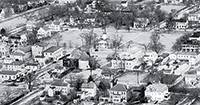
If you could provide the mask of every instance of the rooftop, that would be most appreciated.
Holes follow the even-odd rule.
[[[19,50],[21,50],[26,53],[26,52],[30,52],[31,50],[31,46],[26,46],[28,47],[24,47]]]
[[[52,53],[60,49],[62,47],[55,46],[53,46],[44,51],[45,52]]]
[[[54,79],[52,85],[53,86],[69,86],[69,84],[68,83],[63,81],[63,80],[58,79]]]
[[[82,88],[91,88],[91,89],[95,87],[96,84],[95,83],[91,81],[92,82],[87,83],[83,83],[81,87]]]
[[[195,37],[196,38],[200,37],[200,32],[195,32],[189,37]]]
[[[152,84],[148,86],[147,85],[146,91],[149,92],[163,92],[167,90],[168,90],[168,89],[167,85],[159,83],[155,83],[157,84]]]
[[[127,91],[127,87],[125,85],[121,84],[117,84],[112,88],[108,90],[115,91]]]
[[[0,71],[0,74],[3,75],[15,75],[19,72],[17,71],[10,71],[6,70],[4,71]]]

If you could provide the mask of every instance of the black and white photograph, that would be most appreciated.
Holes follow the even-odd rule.
[[[0,105],[200,105],[200,0],[0,0]]]

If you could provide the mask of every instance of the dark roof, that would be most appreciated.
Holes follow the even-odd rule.
[[[31,51],[31,46],[29,46],[21,48],[22,51],[26,53]]]
[[[21,37],[19,36],[15,36],[13,35],[8,38],[13,39],[21,39]]]
[[[127,87],[125,85],[121,84],[117,84],[112,88],[109,90],[116,91],[127,91]]]
[[[189,36],[192,37],[198,37],[196,38],[200,37],[200,32],[194,32],[193,35]]]
[[[106,59],[110,60],[113,59],[120,59],[120,55],[117,53],[111,53],[113,54],[109,54]]]
[[[0,74],[3,75],[15,75],[19,72],[17,71],[10,71],[4,70],[6,71],[0,71]]]
[[[55,46],[53,46],[51,47],[44,51],[44,52],[48,52],[52,53],[56,51],[62,47]]]
[[[174,19],[170,21],[177,22],[186,22],[188,20],[184,19]]]
[[[15,61],[13,62],[7,65],[20,65],[24,64],[24,61]]]
[[[83,83],[81,87],[82,88],[94,88],[96,84],[95,83],[91,81],[92,82],[87,83]]]
[[[110,70],[102,70],[101,74],[103,75],[107,74],[114,75],[114,73]]]
[[[35,56],[35,58],[45,58],[45,56],[43,55],[41,56]]]

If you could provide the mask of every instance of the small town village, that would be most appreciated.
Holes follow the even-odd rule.
[[[200,105],[200,43],[200,0],[0,0],[0,105],[155,105]]]

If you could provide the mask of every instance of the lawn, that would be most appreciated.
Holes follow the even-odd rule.
[[[127,84],[125,85],[138,86],[137,81],[137,76],[136,72],[134,72],[128,73],[130,72],[127,73],[122,76],[118,78],[117,77],[118,81],[116,82],[124,84],[125,83]],[[140,77],[138,77],[139,81],[143,80],[148,74],[149,73],[144,73],[146,72],[142,73],[141,72],[138,76]]]
[[[161,5],[161,10],[166,11],[164,12],[170,13],[172,9],[177,11],[185,7],[182,5]]]

